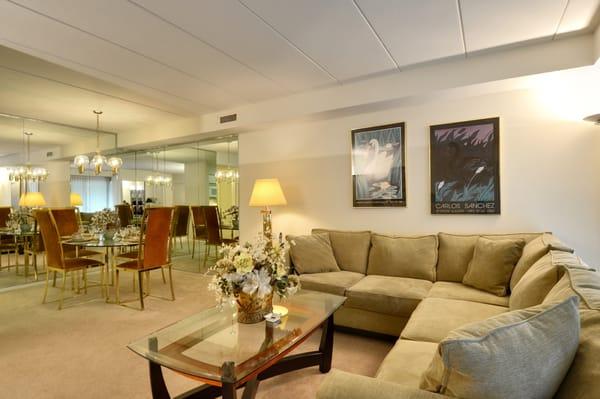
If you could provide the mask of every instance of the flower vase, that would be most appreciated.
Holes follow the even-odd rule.
[[[272,312],[273,306],[272,307],[273,292],[263,297],[259,297],[258,295],[251,295],[241,292],[237,298],[238,313],[237,320],[239,323],[250,324],[258,323],[264,320],[265,315]]]
[[[109,241],[113,240],[116,230],[108,229],[109,230],[104,230],[102,234],[103,236],[103,240],[105,241]]]

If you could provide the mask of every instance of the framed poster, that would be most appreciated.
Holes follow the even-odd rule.
[[[500,214],[499,138],[499,118],[492,118],[447,124],[430,126],[430,165],[431,187],[431,214]]]
[[[353,191],[353,207],[399,207],[406,206],[405,176],[405,124],[402,122],[393,124],[352,130],[351,134],[352,142],[352,169]]]

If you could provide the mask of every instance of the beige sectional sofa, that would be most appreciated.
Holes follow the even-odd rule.
[[[578,296],[581,322],[581,337],[577,354],[557,394],[557,398],[600,398],[600,274],[581,261],[571,250],[549,233],[533,233],[490,235],[457,235],[440,233],[436,235],[397,238],[364,231],[354,232],[315,229],[312,234],[327,235],[339,270],[320,273],[300,273],[302,288],[347,296],[345,304],[334,316],[336,325],[400,337],[381,365],[375,377],[359,376],[333,370],[319,389],[319,399],[388,398],[442,398],[447,396],[421,389],[422,378],[439,350],[438,345],[452,330],[501,315],[553,301],[565,300],[572,296]],[[522,254],[510,275],[510,295],[501,296],[462,284],[477,241],[482,236],[495,241],[510,238],[523,239]]]

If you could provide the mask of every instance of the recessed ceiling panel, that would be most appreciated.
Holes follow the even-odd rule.
[[[399,66],[404,66],[463,54],[463,48],[456,0],[404,0],[400,1],[378,0],[356,0],[358,5],[388,48]]]
[[[353,2],[346,0],[305,0],[301,1],[289,0],[242,0],[242,2],[259,15],[269,24],[339,80],[345,80],[396,68],[393,62]]]
[[[546,38],[551,39],[557,30],[563,12],[568,0],[504,0],[500,1],[492,0],[460,0],[467,52],[471,52],[530,40]]]

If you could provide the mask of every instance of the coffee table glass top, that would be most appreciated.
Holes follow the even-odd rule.
[[[153,333],[128,345],[130,349],[147,359],[160,365],[200,379],[210,384],[219,385],[223,374],[222,365],[227,362],[234,362],[235,380],[239,381],[253,372],[260,370],[292,349],[306,338],[342,305],[346,298],[340,296],[312,291],[302,290],[295,295],[279,303],[290,311],[288,315],[282,318],[280,324],[274,325],[264,321],[254,324],[236,323],[236,307],[226,305],[220,309],[216,307],[200,312]]]

